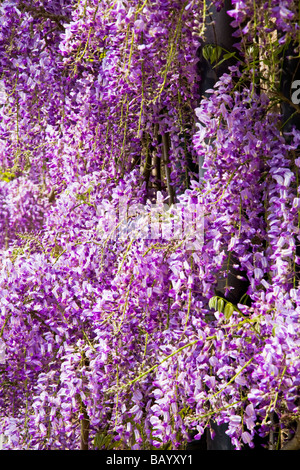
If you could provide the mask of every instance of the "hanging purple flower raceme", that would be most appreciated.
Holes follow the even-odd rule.
[[[1,105],[0,152],[1,161],[0,212],[1,241],[0,304],[1,429],[6,449],[78,449],[84,426],[88,427],[87,445],[91,448],[110,449],[179,448],[193,428],[199,440],[212,421],[228,424],[227,433],[237,449],[252,445],[259,422],[261,434],[272,429],[271,413],[276,412],[285,426],[297,415],[299,326],[297,272],[298,200],[296,172],[289,155],[297,150],[299,138],[296,133],[288,146],[279,133],[277,115],[269,111],[270,102],[264,93],[257,95],[251,71],[254,53],[241,49],[246,63],[221,77],[210,97],[198,104],[196,66],[197,34],[202,33],[203,19],[199,2],[131,2],[36,2],[34,6],[21,2],[4,2],[1,6],[1,69],[6,97]],[[180,207],[202,206],[198,217],[204,237],[189,249],[184,236],[168,237],[161,227],[149,232],[154,199],[164,216],[163,204],[172,187]],[[244,27],[245,42],[259,31],[265,2],[233,2],[235,27]],[[247,292],[252,303],[232,305],[223,298],[223,308],[210,308],[214,289],[221,283],[226,298],[231,294],[230,265],[250,284]],[[280,8],[269,7],[268,13],[286,37],[296,37],[293,2],[281,2]],[[205,178],[186,187],[187,158],[204,160]],[[252,84],[243,87],[246,74]],[[268,34],[275,31],[270,21]]]

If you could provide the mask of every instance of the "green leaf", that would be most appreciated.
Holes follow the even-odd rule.
[[[226,319],[228,320],[232,315],[234,311],[238,311],[239,313],[239,309],[234,305],[221,297],[217,296],[213,296],[209,301],[209,308],[212,309],[217,310],[221,313],[224,313]]]
[[[212,54],[213,48],[213,46],[211,45],[205,45],[203,48],[202,53],[204,58],[208,61],[212,60],[210,59]]]
[[[111,442],[111,436],[103,433],[97,433],[94,439],[94,447],[96,447],[99,449],[101,449],[103,447],[108,448]]]
[[[259,322],[256,322],[254,325],[254,329],[259,335],[261,331],[261,327],[259,323]],[[272,333],[275,337],[275,329],[272,329]],[[274,330],[274,334],[273,332]]]
[[[233,57],[237,58],[236,57],[236,53],[234,52],[232,53],[227,53],[223,56],[222,60],[221,60],[212,68],[215,68],[222,64],[225,61]]]
[[[249,296],[246,292],[240,299],[238,303],[246,305],[249,298]]]
[[[203,56],[206,60],[212,64],[217,61],[221,57],[222,51],[222,47],[220,46],[216,46],[209,44],[204,46],[202,52]]]
[[[0,171],[0,180],[2,180],[8,182],[9,182],[15,178],[15,174],[11,172],[7,171],[3,172]]]
[[[234,311],[234,307],[232,303],[228,302],[225,307],[224,312],[224,313],[226,320],[229,320],[232,315]]]
[[[217,308],[218,297],[217,296],[213,296],[209,301],[209,308],[212,309],[216,310]]]
[[[218,312],[222,313],[224,308],[224,300],[221,298],[219,298],[217,302],[217,308]]]

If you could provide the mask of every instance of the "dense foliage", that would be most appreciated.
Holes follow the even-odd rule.
[[[300,135],[294,128],[286,139],[281,129],[279,84],[283,49],[299,39],[298,2],[234,1],[231,12],[240,61],[221,77],[208,98],[200,99],[198,51],[207,28],[206,1],[162,0],[158,1],[122,0],[3,0],[0,5],[0,71],[1,75],[0,172],[0,404],[1,432],[6,436],[5,449],[54,449],[103,448],[120,449],[181,448],[193,429],[198,440],[213,421],[226,424],[234,447],[253,446],[253,437],[277,431],[279,448],[299,418],[299,334],[300,292],[298,284],[299,259],[296,252],[299,241],[298,148]],[[204,212],[204,242],[188,247],[184,237],[166,237],[162,232],[142,237],[121,231],[120,208],[150,207],[157,201],[184,207],[201,207]],[[249,283],[247,297],[235,305],[214,295],[219,279],[224,279],[227,295],[231,286],[227,281],[231,263]],[[205,177],[199,180],[190,169],[197,161],[203,162]],[[206,59],[218,61],[218,53],[205,52]],[[273,430],[275,413],[280,425]]]

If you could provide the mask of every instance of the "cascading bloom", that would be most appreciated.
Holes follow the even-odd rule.
[[[194,429],[199,440],[212,421],[228,424],[227,433],[236,449],[254,446],[255,436],[272,430],[274,412],[284,429],[298,416],[299,358],[298,220],[299,198],[297,185],[299,132],[294,131],[288,145],[280,134],[278,114],[270,112],[271,103],[265,93],[258,94],[246,67],[232,67],[211,91],[210,98],[201,101],[197,91],[196,52],[203,29],[202,3],[165,0],[160,2],[116,1],[37,1],[33,6],[25,1],[1,2],[0,65],[6,96],[0,110],[0,245],[0,427],[6,449],[79,449],[83,425],[88,424],[88,448],[131,449],[180,448]],[[125,212],[142,203],[148,210],[158,189],[159,203],[166,201],[171,186],[181,207],[201,206],[205,238],[196,248],[188,249],[183,237],[167,237],[157,232],[146,237],[132,237],[130,213],[127,237],[119,224],[121,201],[126,201]],[[272,18],[282,34],[296,37],[293,2],[282,2],[277,9],[256,1],[256,21],[252,22],[253,2],[234,2],[233,19],[236,28],[249,19],[243,38],[254,32],[266,39],[261,13]],[[209,302],[221,278],[226,296],[231,294],[227,260],[232,262],[236,271],[249,282],[247,304],[241,301],[230,310],[209,308]],[[205,178],[199,182],[189,175],[188,160],[204,160]],[[246,55],[245,64],[253,59]]]

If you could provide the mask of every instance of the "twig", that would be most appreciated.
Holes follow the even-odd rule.
[[[282,450],[299,450],[300,448],[300,421],[298,421],[297,424],[297,428],[294,436],[291,440],[286,442],[281,449]]]
[[[287,103],[297,111],[297,113],[300,113],[300,107],[299,105],[294,103],[281,92],[274,92],[272,93],[283,101]]]

